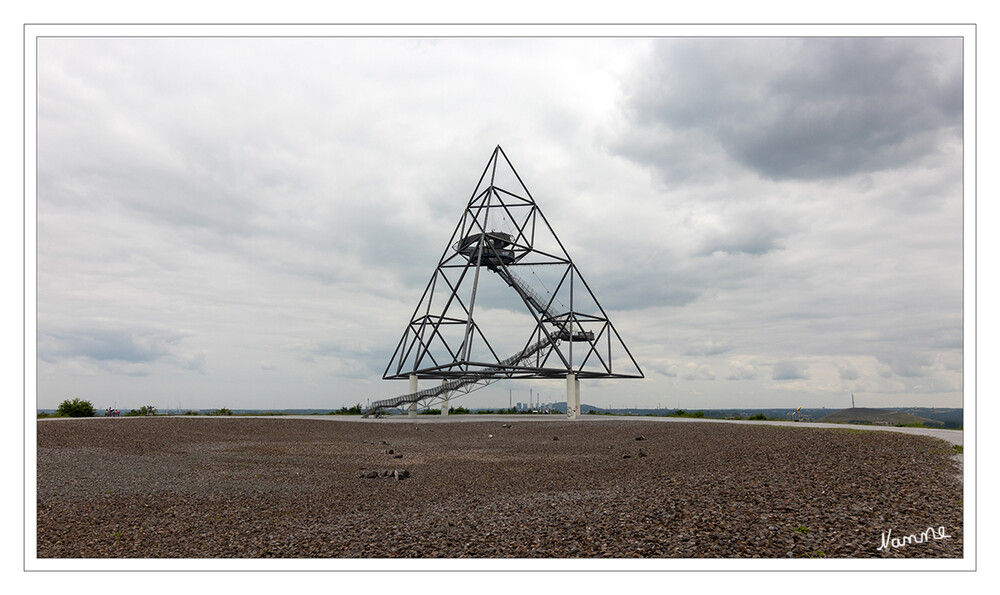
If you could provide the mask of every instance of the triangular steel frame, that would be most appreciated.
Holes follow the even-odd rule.
[[[383,379],[423,378],[451,381],[474,377],[479,386],[504,378],[564,378],[571,373],[578,378],[643,378],[644,374],[500,146],[496,147],[383,374]],[[496,275],[515,291],[534,320],[534,329],[524,336],[523,349],[509,358],[495,349],[475,319],[476,301],[482,275]],[[520,271],[535,270],[536,266],[546,269],[556,285],[546,296],[519,276]],[[470,385],[460,392],[475,390]],[[559,298],[568,299],[568,306]]]

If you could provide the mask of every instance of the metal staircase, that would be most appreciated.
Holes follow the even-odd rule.
[[[593,333],[589,331],[579,331],[573,334],[566,327],[568,322],[559,320],[561,313],[553,312],[551,304],[540,294],[508,269],[506,265],[513,260],[513,252],[508,249],[512,239],[510,235],[499,232],[492,232],[485,234],[473,234],[464,238],[453,247],[471,262],[480,262],[503,279],[510,287],[514,288],[526,303],[535,310],[542,321],[556,325],[558,330],[523,350],[502,361],[497,366],[490,366],[464,376],[444,382],[438,386],[372,403],[363,414],[364,419],[374,414],[406,404],[418,402],[478,384],[480,388],[498,380],[498,374],[510,370],[542,349],[556,345],[562,340],[575,341],[593,340]]]
[[[361,417],[366,418],[373,414],[377,415],[383,410],[396,408],[402,405],[421,401],[465,388],[478,382],[483,387],[499,379],[495,377],[495,373],[516,366],[524,360],[550,345],[557,343],[559,339],[552,339],[546,338],[502,361],[500,365],[486,368],[479,372],[474,372],[462,377],[444,382],[440,385],[412,393],[374,402],[369,407]]]

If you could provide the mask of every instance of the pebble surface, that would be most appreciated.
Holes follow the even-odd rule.
[[[259,558],[263,557],[578,558],[674,557],[678,558],[963,557],[962,479],[950,445],[936,439],[894,433],[719,424],[638,424],[632,421],[428,424],[336,422],[330,420],[210,418],[124,418],[46,421],[37,423],[37,557],[42,558]],[[881,547],[886,539],[925,535],[929,526],[947,535]]]

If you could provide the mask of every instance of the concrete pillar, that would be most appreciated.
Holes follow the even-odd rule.
[[[442,395],[442,400],[440,408],[441,410],[441,415],[444,416],[448,415],[449,409],[449,402],[450,392],[443,392]],[[447,381],[443,380],[441,385],[444,385]]]
[[[574,376],[574,385],[575,399],[576,409],[578,416],[581,412],[581,393],[580,382],[579,378]]]
[[[575,374],[569,374],[567,377],[567,417],[570,419],[576,419],[579,414],[580,406],[580,384]]]
[[[418,389],[418,378],[415,374],[409,376],[409,394],[417,393]],[[408,413],[409,417],[415,417],[417,414],[417,404],[414,400],[414,402],[410,403]]]

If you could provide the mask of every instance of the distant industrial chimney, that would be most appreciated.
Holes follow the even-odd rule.
[[[852,409],[855,408],[855,402],[853,392],[852,395]]]

